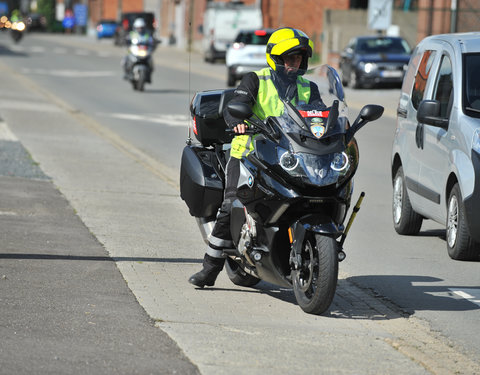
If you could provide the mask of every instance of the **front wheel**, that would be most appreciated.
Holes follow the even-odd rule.
[[[465,210],[459,186],[455,183],[448,198],[447,211],[446,235],[448,255],[455,260],[474,260],[478,258],[479,252],[477,245],[471,238],[467,225],[465,214]]]
[[[392,211],[394,228],[398,234],[405,235],[415,235],[419,233],[423,221],[423,217],[414,211],[410,202],[405,184],[405,180],[403,172],[403,167],[400,166],[397,171],[394,177],[393,182]]]
[[[329,308],[334,297],[338,278],[338,244],[334,238],[311,233],[307,236],[303,245],[301,254],[302,262],[299,270],[293,271],[293,289],[297,302],[304,312],[314,314],[320,314],[324,312]]]
[[[138,77],[138,79],[136,82],[136,89],[139,91],[144,91],[144,87],[146,80],[146,73],[144,70],[140,70]]]

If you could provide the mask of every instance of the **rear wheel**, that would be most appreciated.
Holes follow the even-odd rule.
[[[468,228],[465,215],[465,210],[459,186],[456,183],[453,187],[448,199],[447,212],[446,234],[448,255],[453,259],[458,260],[473,260],[478,258],[479,254],[478,245],[471,239]]]
[[[227,258],[225,266],[226,271],[228,276],[232,282],[236,285],[247,287],[255,286],[261,280],[256,277],[246,273],[233,259]]]
[[[296,299],[299,305],[305,312],[313,314],[320,314],[326,311],[330,306],[334,296],[336,288],[338,276],[338,245],[335,239],[317,234],[309,233],[303,245],[301,254],[302,262],[299,270],[293,272],[293,288]]]
[[[411,205],[406,188],[403,171],[403,167],[400,166],[397,171],[393,180],[393,186],[392,209],[394,227],[397,233],[404,235],[415,235],[419,233],[423,221],[423,217],[414,211]]]

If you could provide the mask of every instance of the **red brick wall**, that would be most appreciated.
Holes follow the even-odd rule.
[[[285,0],[263,0],[263,4],[262,11],[264,15],[264,21],[265,27],[277,28],[286,26],[297,28],[305,32],[313,40],[315,52],[320,52],[321,48],[321,34],[323,27],[323,13],[325,9],[331,9],[344,10],[349,9],[350,0],[305,0],[301,1]]]

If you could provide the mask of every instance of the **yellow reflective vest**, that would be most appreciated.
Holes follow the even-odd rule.
[[[272,80],[270,68],[266,68],[255,72],[259,79],[259,87],[256,102],[253,107],[253,111],[262,121],[270,116],[276,117],[282,115],[284,110],[284,104],[280,99],[276,88]],[[249,135],[238,135],[232,140],[231,147],[231,157],[239,159],[248,155],[254,148],[253,137]],[[297,98],[293,98],[291,102],[295,105],[304,104],[308,103],[310,98],[310,82],[302,77],[298,76],[297,81],[298,103]]]

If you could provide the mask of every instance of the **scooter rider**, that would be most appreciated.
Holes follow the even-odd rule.
[[[143,44],[147,45],[149,49],[153,50],[155,46],[154,40],[147,30],[145,20],[142,18],[136,18],[133,24],[132,30],[126,37],[126,43],[128,47],[132,44]],[[125,78],[131,68],[129,64],[128,56],[125,56],[122,63],[125,73]],[[150,72],[153,72],[154,65],[151,55],[148,61],[150,70]]]
[[[297,29],[291,28],[280,28],[273,33],[268,41],[266,49],[266,57],[269,67],[245,75],[234,93],[233,101],[247,103],[252,107],[254,113],[262,120],[270,116],[278,116],[283,113],[284,107],[281,98],[291,102],[296,105],[314,103],[321,103],[320,93],[316,84],[302,77],[308,66],[308,58],[312,56],[313,43],[305,33]],[[240,159],[248,155],[254,148],[252,136],[244,134],[248,126],[241,120],[234,118],[225,110],[224,118],[228,126],[233,129],[237,134],[232,141],[230,157],[226,167],[226,178],[224,196],[224,200],[218,212],[215,225],[209,239],[209,244],[203,260],[203,269],[191,276],[188,281],[197,287],[213,286],[218,275],[223,268],[225,261],[223,250],[232,248],[233,244],[230,233],[230,212],[231,204],[235,199],[240,170]]]

